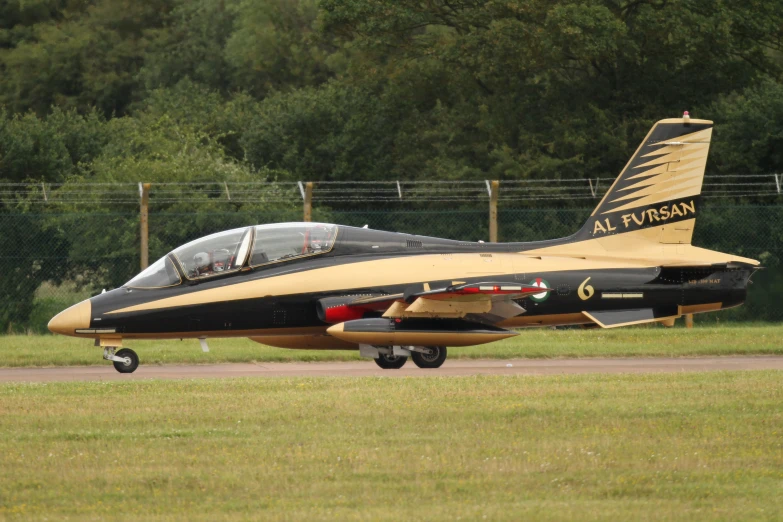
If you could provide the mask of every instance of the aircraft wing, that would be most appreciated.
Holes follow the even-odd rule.
[[[403,293],[388,295],[352,296],[327,298],[319,301],[319,316],[326,322],[334,324],[350,320],[361,319],[367,311],[382,312],[383,317],[394,318],[465,319],[486,324],[492,324],[526,312],[516,301],[537,294],[550,292],[551,289],[530,285],[492,282],[458,284],[436,289],[410,289]]]

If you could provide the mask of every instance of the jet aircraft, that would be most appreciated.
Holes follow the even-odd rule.
[[[658,321],[670,325],[681,315],[721,310],[744,303],[750,277],[760,264],[755,260],[691,246],[713,125],[711,121],[691,119],[684,117],[657,121],[582,228],[570,237],[545,241],[502,243],[465,242],[322,223],[290,223],[250,226],[209,235],[173,250],[121,287],[88,299],[56,315],[48,325],[52,332],[95,340],[119,372],[132,373],[140,363],[137,354],[124,345],[134,339],[199,338],[206,350],[206,338],[246,337],[263,344],[286,348],[358,350],[385,369],[401,368],[410,356],[420,368],[437,368],[445,361],[448,347],[476,345],[518,335],[514,328],[579,324],[603,329]]]

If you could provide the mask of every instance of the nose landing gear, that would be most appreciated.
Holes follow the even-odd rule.
[[[115,347],[105,347],[103,358],[112,361],[116,370],[121,373],[132,373],[139,367],[139,358],[135,351],[125,348],[121,349],[115,353]]]

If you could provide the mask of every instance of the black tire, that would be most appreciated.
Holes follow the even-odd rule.
[[[408,357],[406,356],[402,356],[388,355],[380,354],[378,359],[374,359],[376,364],[383,369],[399,369],[403,367],[407,361]]]
[[[419,352],[412,352],[412,357],[413,361],[419,368],[430,369],[439,368],[445,362],[447,355],[447,350],[445,346],[434,346],[430,347],[426,347],[433,351],[431,354],[426,354]]]
[[[116,370],[121,373],[132,373],[138,368],[139,364],[139,360],[138,356],[135,351],[128,349],[122,349],[118,351],[114,354],[118,357],[126,357],[130,360],[130,364],[126,364],[122,362],[113,361],[113,364]]]

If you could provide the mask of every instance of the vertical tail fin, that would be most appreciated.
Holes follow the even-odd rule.
[[[602,238],[619,234],[633,234],[635,239],[644,239],[661,244],[690,244],[692,238],[709,148],[713,123],[705,120],[692,120],[686,115],[682,118],[661,120],[655,124],[614,183],[607,192],[575,239],[579,241]]]

